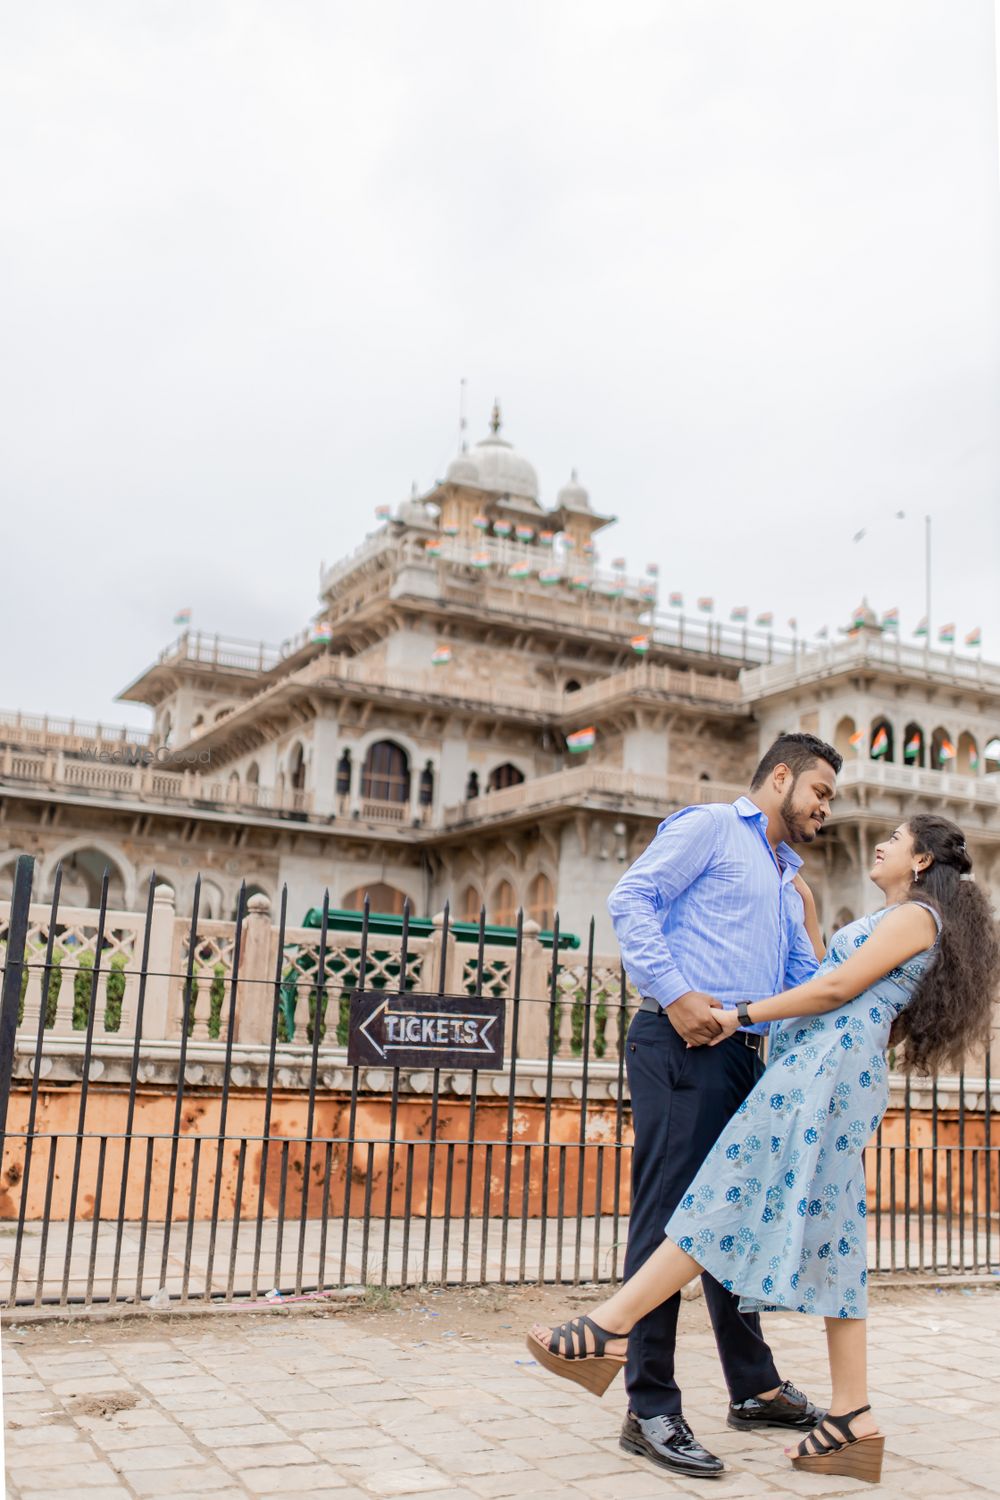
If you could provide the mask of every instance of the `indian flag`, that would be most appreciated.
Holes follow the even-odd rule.
[[[434,651],[431,659],[432,665],[437,666],[448,664],[452,658],[452,652],[450,646],[444,645],[439,645]]]
[[[380,505],[375,507],[375,516],[378,521],[385,521],[389,519],[391,515],[391,507],[388,505]]]
[[[538,540],[539,544],[545,547],[552,547],[554,538],[554,532],[550,530],[541,530],[538,534]]]
[[[748,619],[748,606],[738,606],[731,609],[730,619],[735,622],[746,622]]]
[[[583,591],[589,589],[590,585],[590,581],[588,577],[584,575],[575,575],[570,580],[570,584],[572,588]]]
[[[490,563],[490,558],[488,552],[477,552],[471,559],[471,565],[475,568],[481,570],[487,568]]]
[[[857,730],[849,736],[849,743],[856,751],[862,744],[865,737],[863,730]]]
[[[593,747],[596,740],[596,729],[591,726],[567,735],[566,739],[567,749],[572,753],[580,753]]]
[[[953,644],[955,640],[955,627],[954,623],[950,623],[941,626],[938,633],[938,638],[941,643]]]
[[[955,758],[956,752],[954,745],[949,739],[945,738],[940,743],[938,750],[938,757],[939,763],[943,764]]]
[[[710,613],[714,607],[714,598],[707,596],[697,598],[697,606],[700,611]]]
[[[755,623],[758,627],[771,627],[773,623],[773,612],[767,611],[757,615]]]
[[[648,635],[641,634],[632,637],[630,643],[633,650],[640,655],[645,653],[649,650],[650,644],[650,639]]]
[[[552,569],[543,569],[539,574],[539,580],[542,585],[550,585],[560,582],[561,574],[558,570]]]
[[[482,532],[486,531],[490,525],[487,516],[480,514],[476,514],[472,519],[472,524],[474,528]]]
[[[669,606],[672,608],[683,608],[683,593],[674,591],[670,593],[668,597]]]
[[[533,538],[535,533],[532,527],[525,525],[517,525],[515,529],[515,534],[518,540],[525,543],[530,542]]]
[[[622,597],[624,590],[616,584],[607,584],[600,587],[598,591],[602,596],[611,599],[616,599]]]
[[[311,628],[310,637],[312,642],[317,643],[328,643],[332,638],[332,633],[330,625],[326,620],[314,622]]]
[[[456,523],[449,523],[442,526],[442,532],[449,537],[454,537],[458,535],[459,527]]]
[[[914,630],[913,635],[919,637],[927,637],[928,633],[928,620],[926,616],[921,618]]]
[[[511,534],[512,526],[510,522],[501,520],[494,523],[494,533],[498,536],[505,538]]]
[[[658,564],[652,562],[647,564],[646,568],[646,572],[648,576],[655,578],[659,576],[659,568]]]
[[[640,584],[639,591],[639,595],[641,599],[649,601],[654,601],[657,595],[655,582],[649,581],[645,581]]]
[[[176,611],[173,621],[174,625],[182,626],[186,626],[190,624],[192,616],[192,611],[190,606]]]
[[[982,632],[980,627],[976,627],[964,637],[964,642],[966,646],[975,647],[980,647],[982,643]]]
[[[508,574],[511,578],[518,579],[523,579],[529,576],[531,572],[531,566],[526,560],[512,564],[508,570]]]
[[[880,758],[887,754],[889,746],[889,738],[888,733],[885,727],[881,726],[876,733],[872,741],[870,749],[870,754],[872,758]]]
[[[626,559],[623,557],[618,557],[612,560],[611,566],[614,571],[624,571],[626,564]]]
[[[881,625],[884,630],[898,630],[899,626],[899,611],[898,607],[894,607],[884,612],[881,621]]]
[[[974,771],[979,769],[980,760],[978,751],[974,745],[970,746],[969,759],[969,768]]]
[[[905,744],[904,749],[904,760],[913,760],[919,757],[922,747],[922,743],[920,735],[915,733],[911,737]]]

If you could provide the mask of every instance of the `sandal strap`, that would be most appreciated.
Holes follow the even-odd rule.
[[[840,1415],[827,1414],[823,1421],[838,1431],[847,1444],[858,1440],[851,1429],[850,1423],[858,1416],[872,1409],[869,1403],[849,1413]]]
[[[603,1329],[588,1316],[581,1315],[553,1328],[551,1333],[549,1347],[550,1351],[568,1360],[591,1357],[603,1357],[608,1340],[621,1336]],[[586,1333],[588,1328],[593,1336],[594,1348],[587,1350]]]
[[[798,1456],[818,1456],[837,1452],[858,1440],[851,1429],[850,1424],[853,1419],[872,1408],[866,1405],[849,1413],[840,1415],[832,1415],[828,1413],[806,1437],[799,1446]]]

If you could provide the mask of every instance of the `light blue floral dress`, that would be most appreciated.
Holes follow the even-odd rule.
[[[740,1295],[740,1311],[790,1310],[844,1318],[864,1318],[867,1308],[866,1191],[862,1151],[885,1113],[889,1095],[886,1049],[892,1022],[908,1002],[937,949],[935,945],[912,958],[845,1005],[822,1015],[771,1023],[766,1071],[723,1131],[666,1226],[666,1234],[730,1290]],[[841,964],[865,942],[891,907],[849,924],[835,934],[819,972]]]

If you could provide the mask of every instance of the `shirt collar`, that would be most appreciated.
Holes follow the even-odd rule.
[[[757,820],[762,834],[766,834],[768,820],[766,814],[748,796],[743,795],[732,803],[737,815],[747,820]],[[788,879],[802,866],[803,860],[787,842],[781,840],[776,848],[783,870],[791,872]]]

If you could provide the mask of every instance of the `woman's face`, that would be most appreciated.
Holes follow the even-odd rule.
[[[915,855],[912,836],[905,823],[898,826],[888,838],[876,846],[874,864],[870,872],[870,878],[882,890],[909,884],[912,880],[915,866],[920,866],[926,862],[926,856]]]

